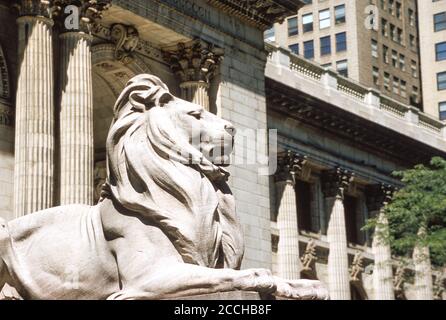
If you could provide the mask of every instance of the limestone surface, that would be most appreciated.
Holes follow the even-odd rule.
[[[0,289],[6,284],[16,289],[19,295],[25,299],[166,299],[234,291],[252,291],[281,298],[302,299],[328,299],[327,289],[318,281],[304,280],[286,280],[273,276],[269,270],[261,269],[240,270],[244,247],[241,225],[236,215],[234,198],[227,184],[228,174],[224,167],[228,165],[235,133],[232,124],[205,110],[202,106],[174,97],[160,79],[151,75],[143,74],[131,79],[117,101],[114,110],[114,118],[107,140],[107,179],[102,189],[101,198],[97,206],[71,205],[43,210],[0,225]]]

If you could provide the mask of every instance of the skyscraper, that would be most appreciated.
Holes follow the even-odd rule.
[[[421,89],[419,63],[417,19],[417,5],[415,0],[402,1],[398,0],[360,0],[354,1],[336,0],[310,1],[299,11],[298,15],[289,17],[283,24],[275,24],[274,29],[267,32],[266,37],[288,48],[295,53],[315,61],[326,67],[331,67],[340,73],[365,85],[379,90],[384,94],[400,102],[420,107],[420,96]]]
[[[419,12],[420,47],[421,61],[421,70],[423,89],[423,102],[425,112],[440,118],[440,120],[446,120],[446,1],[442,0],[424,1],[418,0]]]

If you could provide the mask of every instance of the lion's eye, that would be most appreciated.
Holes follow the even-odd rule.
[[[192,111],[188,113],[189,115],[194,117],[198,120],[200,120],[202,115],[203,114],[199,111]]]

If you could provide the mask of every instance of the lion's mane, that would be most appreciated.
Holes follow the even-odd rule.
[[[151,75],[143,74],[131,79],[115,104],[114,117],[107,140],[107,182],[104,188],[112,198],[125,208],[153,221],[169,238],[185,262],[211,267],[224,267],[239,268],[243,254],[243,240],[240,226],[235,216],[235,204],[226,183],[228,173],[208,160],[196,149],[191,146],[186,138],[178,135],[174,125],[162,109],[163,104],[168,103],[172,97],[166,85],[158,78]],[[214,242],[211,247],[201,241],[204,235],[211,237]]]

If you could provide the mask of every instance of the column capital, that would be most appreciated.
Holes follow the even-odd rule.
[[[16,0],[13,5],[18,11],[20,17],[29,16],[41,17],[48,18],[52,18],[52,14],[54,9],[54,1],[50,0]]]
[[[348,189],[354,178],[354,173],[348,170],[339,167],[334,169],[324,171],[321,176],[322,188],[323,195],[327,198],[337,197],[343,199],[345,190]]]
[[[218,47],[201,39],[196,39],[187,43],[178,43],[176,48],[163,50],[163,54],[164,60],[169,64],[172,70],[178,77],[181,83],[192,82],[200,82],[209,85],[209,81],[214,77],[218,66],[223,59],[224,49]]]
[[[296,178],[296,175],[301,175],[304,169],[304,167],[308,162],[308,157],[289,150],[286,151],[278,155],[278,167],[277,171],[275,175],[275,182],[291,182],[294,186]]]
[[[404,283],[406,282],[406,278],[407,274],[406,273],[406,269],[404,265],[400,263],[400,265],[399,263],[395,272],[393,282],[395,295],[399,297],[404,297]]]
[[[379,211],[389,203],[397,189],[395,186],[389,184],[385,184],[376,184],[367,186],[366,191],[367,198],[366,203],[369,212]]]
[[[103,12],[107,10],[111,5],[111,0],[53,0],[53,14],[57,23],[60,25],[62,32],[83,32],[90,35],[93,24],[102,19]]]

